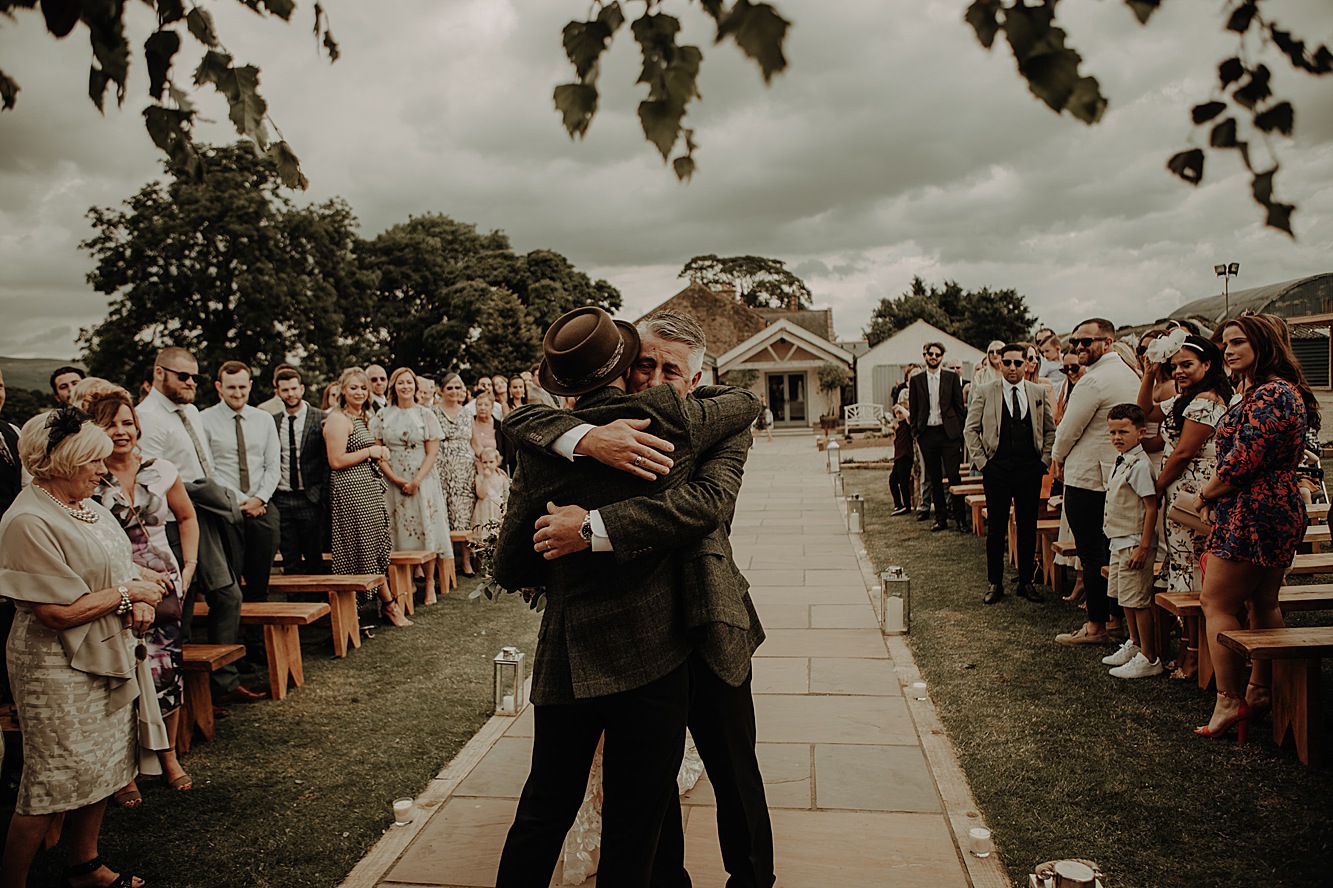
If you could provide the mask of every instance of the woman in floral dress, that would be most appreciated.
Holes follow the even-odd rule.
[[[1227,321],[1219,335],[1227,362],[1242,393],[1217,426],[1217,471],[1196,499],[1196,506],[1214,520],[1207,548],[1201,602],[1218,691],[1212,716],[1196,733],[1219,738],[1238,726],[1238,738],[1243,741],[1250,716],[1270,706],[1271,661],[1255,660],[1247,690],[1241,657],[1217,641],[1218,633],[1239,628],[1238,612],[1249,611],[1251,629],[1279,628],[1284,624],[1277,597],[1307,524],[1306,508],[1298,490],[1296,470],[1302,459],[1307,428],[1319,428],[1318,404],[1292,351],[1286,321],[1271,315],[1250,315]]]
[[[1147,416],[1160,422],[1164,460],[1157,482],[1157,490],[1165,495],[1162,510],[1164,516],[1180,496],[1188,504],[1212,478],[1216,462],[1215,430],[1231,398],[1233,389],[1226,377],[1222,353],[1213,342],[1178,329],[1151,342],[1145,354],[1145,372],[1137,402]],[[1168,592],[1192,592],[1202,588],[1200,562],[1207,540],[1166,517],[1165,522],[1166,551],[1163,578]],[[1197,620],[1188,622],[1195,631],[1185,638],[1184,650],[1179,652],[1172,678],[1194,678],[1197,668]],[[1167,362],[1179,394],[1155,404],[1154,384],[1163,362]]]
[[[152,627],[144,640],[158,702],[173,748],[157,753],[169,786],[178,791],[190,791],[193,782],[177,761],[174,748],[183,700],[182,639],[181,621],[183,597],[196,571],[199,531],[196,513],[173,464],[162,459],[142,460],[138,447],[141,429],[127,391],[118,389],[93,396],[86,407],[95,422],[110,435],[114,450],[105,460],[107,471],[92,497],[113,514],[130,540],[133,562],[168,577],[170,588],[157,606]],[[143,797],[133,780],[113,795],[114,802],[123,807],[138,807]],[[178,565],[166,533],[167,522],[177,522],[184,566]]]
[[[380,444],[388,448],[389,456],[381,465],[386,481],[392,550],[437,552],[436,564],[442,589],[447,589],[444,580],[453,557],[447,508],[436,468],[440,438],[440,427],[434,411],[417,403],[417,378],[409,368],[397,368],[389,378],[390,403],[372,418],[368,429]]]
[[[438,465],[442,484],[447,501],[450,527],[460,531],[470,531],[475,499],[476,452],[473,448],[472,415],[463,407],[466,391],[462,378],[451,372],[444,379],[441,388],[442,400],[435,410],[441,429],[441,450]],[[473,576],[470,546],[465,542],[462,546],[462,572],[465,577]]]

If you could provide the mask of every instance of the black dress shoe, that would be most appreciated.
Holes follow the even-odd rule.
[[[930,531],[933,532],[947,530],[948,528],[948,524],[942,521],[936,523],[931,526]]]
[[[216,696],[214,700],[214,704],[224,706],[234,704],[243,704],[255,702],[269,698],[269,692],[265,691],[256,692],[239,684],[235,689]]]
[[[1001,585],[993,583],[989,585],[987,590],[983,597],[983,604],[989,605],[997,603],[1005,596]]]
[[[906,514],[913,510],[907,507],[897,507],[892,511],[891,516],[898,516]]]
[[[1025,583],[1019,585],[1016,591],[1019,596],[1029,601],[1036,603],[1040,603],[1044,602],[1044,597],[1031,583]]]
[[[930,514],[927,510],[927,512],[918,511],[917,513],[916,520],[923,522],[930,518]]]

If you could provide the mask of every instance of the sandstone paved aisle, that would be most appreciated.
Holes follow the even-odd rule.
[[[980,861],[966,852],[968,828],[983,823],[930,704],[902,692],[918,675],[904,643],[880,635],[869,587],[875,580],[857,536],[849,535],[824,462],[810,434],[757,442],[749,459],[732,532],[734,550],[768,634],[753,664],[759,748],[775,835],[778,885],[787,888],[890,886],[894,888],[985,888],[1009,884],[995,856]],[[421,810],[411,827],[391,829],[345,881],[344,888],[491,887],[502,844],[526,776],[531,745],[531,711],[516,719],[493,718],[418,798]],[[698,888],[721,888],[726,879],[717,845],[712,793],[705,776],[683,799],[688,868]]]

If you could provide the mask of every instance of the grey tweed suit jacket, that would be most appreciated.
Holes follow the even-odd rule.
[[[748,392],[729,390],[715,397],[682,399],[670,386],[662,385],[632,396],[616,388],[603,388],[580,398],[572,414],[580,421],[599,425],[621,418],[650,418],[649,431],[674,443],[672,472],[650,482],[586,459],[571,463],[544,450],[555,439],[530,427],[520,440],[539,449],[522,449],[497,545],[495,580],[506,589],[545,585],[548,594],[534,659],[532,700],[541,705],[559,704],[631,690],[654,681],[681,665],[689,654],[679,582],[670,549],[649,550],[630,560],[611,559],[585,551],[547,562],[533,551],[534,522],[546,512],[546,502],[601,510],[620,501],[678,488],[692,476],[698,455],[720,441],[744,431],[758,414],[758,400]],[[524,414],[541,408],[521,407],[508,417],[504,430],[513,440],[523,429]],[[657,524],[670,523],[663,515]]]
[[[638,496],[599,508],[612,544],[614,554],[599,556],[625,562],[662,552],[671,552],[681,589],[687,638],[715,674],[731,686],[739,686],[750,673],[752,655],[766,637],[748,591],[748,583],[735,563],[728,535],[752,437],[748,428],[717,443],[698,458],[695,473],[685,484],[651,496]],[[526,449],[540,449],[533,441],[553,441],[584,422],[569,411],[549,409],[528,412],[520,418],[516,432]],[[711,386],[697,390],[697,397],[711,397],[724,390]]]

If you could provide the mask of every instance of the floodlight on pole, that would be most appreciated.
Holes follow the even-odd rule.
[[[1215,264],[1214,269],[1215,275],[1224,279],[1224,318],[1230,318],[1231,314],[1229,304],[1229,280],[1231,276],[1238,276],[1239,268],[1239,262],[1231,262],[1228,264]]]

